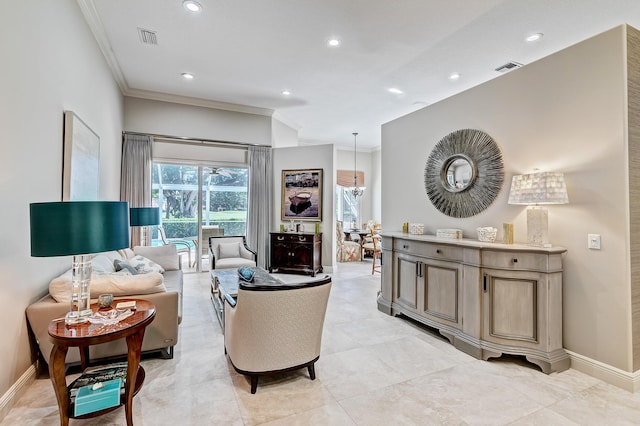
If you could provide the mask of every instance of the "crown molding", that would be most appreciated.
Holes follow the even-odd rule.
[[[125,96],[183,104],[217,109],[272,117],[274,113],[272,109],[208,100],[200,98],[196,98],[130,88],[118,62],[114,54],[93,0],[76,0],[86,21],[95,38],[102,53],[123,95]]]
[[[150,91],[135,89],[128,89],[124,95],[130,97],[153,100],[203,107],[222,110],[245,113],[272,117],[275,111],[271,109],[216,101],[199,98],[182,96]]]
[[[105,58],[110,69],[122,93],[125,94],[129,89],[128,85],[106,35],[103,24],[99,16],[92,0],[76,0],[84,17],[97,42],[102,53]]]

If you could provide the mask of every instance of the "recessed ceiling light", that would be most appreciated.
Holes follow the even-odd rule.
[[[183,1],[183,7],[188,11],[193,13],[197,13],[201,12],[202,8],[201,4],[194,0],[187,0]]]
[[[397,88],[389,88],[388,91],[395,94],[402,94],[405,93],[401,90]]]
[[[327,41],[328,46],[333,47],[338,47],[341,43],[342,42],[338,39],[336,38],[332,38]]]
[[[539,40],[543,37],[543,33],[533,33],[535,34],[531,34],[525,38],[525,41],[530,42],[534,42]]]
[[[281,94],[285,96],[287,96],[291,95],[291,92],[288,90],[282,90]]]
[[[194,75],[186,72],[181,74],[183,78],[187,80],[191,80],[194,79]]]
[[[451,80],[457,80],[462,76],[458,73],[455,72],[451,74],[450,73],[449,78]]]

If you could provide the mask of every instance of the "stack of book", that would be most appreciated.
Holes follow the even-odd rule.
[[[121,379],[121,383],[120,394],[124,394],[124,388],[127,372],[127,362],[120,362],[97,367],[88,368],[77,378],[69,385],[69,393],[71,402],[74,403],[78,392],[81,387],[93,385],[97,383],[117,379]]]
[[[463,238],[462,231],[461,229],[437,229],[436,233],[436,237],[441,238],[455,239],[459,239]]]

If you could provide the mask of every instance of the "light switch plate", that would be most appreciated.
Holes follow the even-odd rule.
[[[588,248],[591,249],[596,250],[600,250],[601,248],[601,235],[599,234],[588,234]]]

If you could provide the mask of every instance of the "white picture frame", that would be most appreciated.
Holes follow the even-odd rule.
[[[95,201],[99,199],[100,137],[72,111],[64,111],[63,170],[63,182],[62,201]]]

